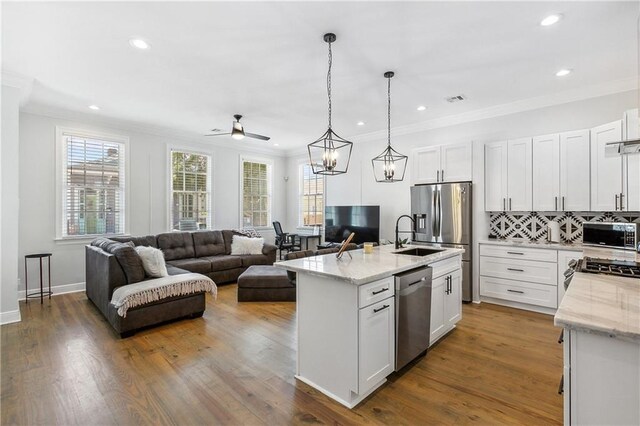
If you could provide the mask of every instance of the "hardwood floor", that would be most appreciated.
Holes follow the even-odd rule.
[[[313,423],[342,424],[558,424],[562,422],[562,397],[556,393],[562,370],[562,350],[556,341],[559,330],[552,325],[552,317],[488,304],[463,306],[463,320],[454,331],[402,375],[392,375],[388,383],[353,410],[349,410],[295,379],[295,303],[236,303],[236,285],[220,286],[218,300],[208,299],[204,318],[180,321],[143,331],[128,339],[120,340],[82,292],[57,296],[42,306],[38,303],[21,304],[22,322],[1,327],[1,424],[266,424]]]

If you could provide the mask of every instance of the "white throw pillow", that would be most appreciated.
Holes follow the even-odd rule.
[[[147,246],[138,246],[134,248],[142,260],[144,270],[148,276],[155,278],[169,276],[166,268],[164,256],[161,250],[159,249]]]
[[[264,245],[264,238],[252,238],[236,235],[234,234],[231,247],[231,255],[237,255],[262,254],[262,250]]]

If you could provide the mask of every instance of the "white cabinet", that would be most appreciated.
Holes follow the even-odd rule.
[[[461,291],[462,271],[459,257],[455,263],[448,261],[438,262],[432,265],[434,273],[432,284],[430,328],[430,345],[432,345],[440,338],[453,329],[462,316],[462,296]]]
[[[558,202],[558,210],[569,211],[588,211],[590,207],[590,130],[578,130],[560,134],[560,190]],[[539,166],[534,163],[534,168]]]
[[[440,146],[433,146],[431,147],[421,148],[415,151],[413,157],[414,157],[412,170],[414,183],[435,183],[439,182],[441,165],[441,151]]]
[[[520,139],[485,144],[485,211],[532,211],[532,138],[522,138]]]
[[[589,130],[579,130],[565,133],[540,136],[533,138],[533,211],[588,211],[590,204],[590,193],[589,189],[590,171],[589,165],[590,159]]]
[[[614,122],[599,126],[591,129],[591,210],[596,211],[619,211],[620,207],[619,200],[623,190],[622,184],[623,180],[623,157],[617,151],[617,146],[613,145],[606,145],[610,142],[617,142],[622,140],[622,119]]]
[[[640,211],[640,153],[636,154],[625,155],[624,168],[623,193],[626,194],[626,199],[623,198],[623,207],[629,211]],[[640,138],[640,119],[638,109],[634,109],[625,112],[623,124],[624,124],[623,131],[624,140],[632,140]]]
[[[533,138],[533,211],[559,211],[560,177],[560,138],[559,134],[550,134],[552,135],[539,136]]]
[[[414,151],[413,174],[413,181],[417,184],[448,182],[472,181],[472,145],[470,142],[461,144],[442,145],[420,148]]]
[[[395,324],[394,297],[390,297],[374,304],[359,310],[359,393],[365,392],[378,384],[394,371],[395,365]]]
[[[558,250],[558,262],[557,266],[558,276],[557,302],[559,307],[565,292],[564,281],[566,278],[564,273],[569,267],[569,263],[573,260],[577,260],[582,258],[583,256],[581,251]]]

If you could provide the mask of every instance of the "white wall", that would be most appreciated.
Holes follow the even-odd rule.
[[[484,143],[493,141],[594,127],[621,118],[625,110],[636,107],[638,99],[636,90],[513,114],[418,132],[395,137],[392,133],[392,145],[400,152],[410,156],[405,181],[393,184],[375,183],[370,160],[384,149],[387,140],[355,142],[348,174],[327,178],[326,205],[371,204],[381,206],[381,238],[393,241],[395,221],[398,216],[410,213],[410,202],[411,150],[418,147],[472,141],[474,154],[473,168],[474,194],[474,241],[488,237],[488,216],[484,211],[483,201],[484,193]],[[288,205],[290,218],[297,218],[297,193],[290,191]],[[478,248],[474,246],[474,297],[478,299],[477,282]],[[292,174],[292,159],[289,159],[288,170]],[[409,223],[402,222],[401,228],[409,228]]]
[[[0,249],[1,266],[0,271],[0,324],[19,321],[20,317],[17,300],[19,263],[18,258],[18,230],[17,226],[19,214],[19,193],[16,184],[19,180],[19,174],[17,161],[19,148],[19,106],[21,95],[20,89],[3,85],[1,100],[1,139],[0,159],[1,167],[1,193],[0,234],[1,238]]]
[[[161,233],[168,231],[168,145],[189,148],[209,154],[213,157],[214,171],[213,196],[213,226],[217,229],[237,228],[240,224],[239,173],[241,155],[271,159],[274,165],[273,206],[272,218],[286,217],[287,196],[283,185],[286,160],[282,157],[273,155],[211,145],[192,139],[159,136],[141,131],[120,130],[117,121],[108,124],[55,118],[23,112],[20,116],[19,188],[20,198],[19,251],[20,259],[26,253],[46,251],[52,253],[52,285],[61,286],[56,292],[81,289],[85,280],[84,265],[84,246],[86,242],[55,241],[56,196],[55,191],[56,166],[55,161],[55,127],[60,126],[129,136],[130,142],[130,203],[129,230],[132,235],[141,235]],[[273,232],[271,228],[263,233],[268,240],[272,240]],[[36,282],[30,278],[30,287]]]

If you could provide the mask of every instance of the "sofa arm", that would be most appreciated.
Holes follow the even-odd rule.
[[[262,250],[263,255],[267,256],[270,262],[273,263],[276,261],[276,256],[277,246],[271,244],[267,244],[265,243]]]
[[[87,297],[93,302],[104,315],[108,318],[109,306],[114,288],[127,284],[127,280],[123,270],[114,255],[106,252],[97,247],[91,246],[85,246],[85,259],[86,265],[85,272]]]

